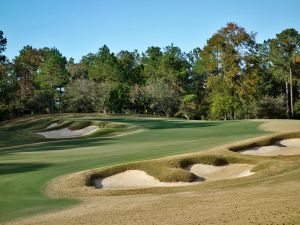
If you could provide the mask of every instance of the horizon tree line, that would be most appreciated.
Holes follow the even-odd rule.
[[[171,44],[162,49],[156,46],[151,46],[144,52],[122,50],[115,55],[105,44],[97,52],[84,55],[77,64],[73,58],[66,59],[57,48],[34,48],[28,45],[22,48],[18,55],[11,61],[4,55],[7,43],[4,33],[0,30],[0,121],[28,114],[75,112],[84,113],[92,112],[111,113],[125,113],[148,114],[179,117],[189,119],[225,119],[276,118],[300,118],[300,35],[296,29],[288,28],[277,34],[275,38],[266,40],[262,43],[257,43],[253,32],[248,32],[242,27],[234,23],[228,23],[209,38],[203,48],[196,48],[187,53],[182,52],[180,48]]]

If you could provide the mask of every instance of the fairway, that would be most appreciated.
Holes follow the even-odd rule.
[[[57,210],[61,207],[68,206],[78,202],[78,200],[62,199],[50,199],[44,196],[42,191],[48,181],[53,178],[65,174],[95,168],[133,161],[151,159],[172,155],[206,150],[224,144],[265,134],[266,132],[257,128],[262,122],[244,121],[189,121],[170,119],[142,118],[129,116],[117,117],[92,117],[88,120],[97,121],[102,121],[127,124],[130,129],[134,128],[134,132],[126,129],[115,135],[111,134],[104,135],[100,133],[94,136],[69,140],[49,141],[35,137],[34,132],[50,123],[53,119],[48,117],[3,124],[0,131],[0,172],[0,218],[1,222],[50,210]],[[68,119],[73,118],[68,115]],[[45,142],[34,144],[41,141]],[[18,141],[15,140],[18,135]]]

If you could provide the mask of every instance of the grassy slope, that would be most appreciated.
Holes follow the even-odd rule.
[[[76,202],[75,200],[48,199],[42,195],[41,191],[46,182],[52,178],[67,173],[98,167],[138,160],[156,158],[168,155],[172,155],[206,149],[222,144],[231,142],[263,134],[264,132],[257,129],[258,122],[243,121],[227,122],[205,122],[170,120],[163,119],[161,120],[145,118],[125,117],[120,118],[105,118],[109,121],[122,122],[137,125],[147,130],[126,136],[105,139],[96,137],[88,139],[66,140],[58,142],[41,143],[36,145],[15,147],[8,149],[0,149],[0,222],[27,215],[52,209],[57,209]],[[25,126],[21,123],[18,127],[11,127],[9,132],[1,128],[0,137],[0,144],[8,146],[16,144],[25,144],[32,143],[38,139],[32,139],[28,140],[31,136],[30,132],[23,132],[22,129],[30,129],[31,126]],[[39,121],[33,121],[34,125],[38,125]]]

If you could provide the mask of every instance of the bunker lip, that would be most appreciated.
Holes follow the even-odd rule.
[[[201,164],[194,164],[184,169],[186,169],[193,173],[198,177],[195,181],[191,182],[162,182],[154,177],[149,175],[145,172],[141,170],[129,170],[104,178],[97,178],[93,180],[94,186],[98,189],[111,190],[134,189],[142,188],[163,187],[173,187],[193,185],[199,184],[206,180],[209,181],[228,179],[232,179],[252,175],[251,170],[255,165],[243,164],[232,164],[221,166],[217,166]]]
[[[68,127],[56,130],[38,132],[38,134],[43,136],[46,138],[60,139],[61,138],[74,138],[83,136],[88,135],[100,129],[98,126],[88,126],[84,128],[76,130],[70,130]]]
[[[242,154],[255,155],[269,156],[288,155],[296,155],[300,154],[300,138],[293,138],[291,139],[286,139],[279,141],[278,141],[271,145],[269,145],[254,147],[246,149],[241,150],[237,151]]]

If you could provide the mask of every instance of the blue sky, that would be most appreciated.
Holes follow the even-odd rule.
[[[284,29],[292,27],[300,31],[300,0],[215,0],[211,1],[197,0],[66,0],[0,0],[0,28],[8,39],[7,49],[5,53],[10,59],[16,56],[23,46],[28,45],[35,47],[57,47],[66,57],[74,57],[76,61],[89,52],[96,52],[102,45],[107,44],[114,53],[123,50],[134,50],[145,51],[147,47],[152,45],[163,47],[171,43],[179,46],[182,50],[187,52],[196,47],[203,47],[208,39],[214,33],[228,22],[235,22],[249,30],[257,32],[257,41],[261,42],[266,39],[271,38]]]

